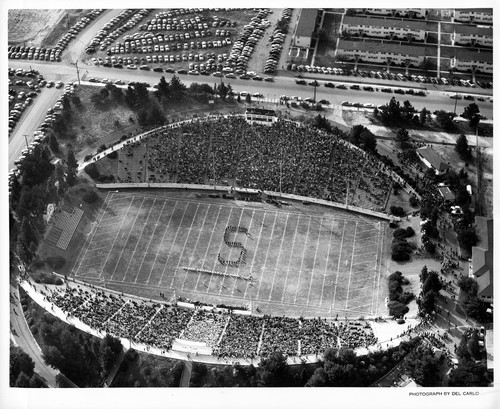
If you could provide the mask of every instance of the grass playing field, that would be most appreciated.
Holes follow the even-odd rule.
[[[294,315],[345,316],[376,315],[379,307],[380,261],[386,224],[351,213],[323,207],[294,204],[279,209],[267,204],[218,199],[207,200],[184,196],[174,197],[148,192],[125,192],[108,192],[99,215],[81,250],[73,270],[73,276],[123,291],[156,298],[160,292],[202,301],[235,305],[248,305],[250,300],[264,312]],[[228,246],[224,241],[224,233],[227,226],[241,226],[248,229],[248,233],[232,233],[227,240],[240,242],[247,251],[246,263],[239,267],[224,266],[218,260],[218,254],[229,260],[238,260],[241,248]],[[184,268],[194,268],[217,272],[253,277],[254,281],[204,272],[189,271]]]

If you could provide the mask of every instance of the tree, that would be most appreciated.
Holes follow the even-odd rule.
[[[456,127],[453,121],[453,119],[456,115],[452,112],[447,112],[443,110],[439,110],[434,112],[436,116],[436,120],[438,123],[444,130],[449,131],[453,131]]]
[[[246,96],[246,103],[250,104],[252,101],[252,99],[250,94],[249,92]]]
[[[457,368],[451,370],[449,382],[449,386],[454,387],[476,387],[487,386],[491,383],[488,378],[488,372],[486,366],[481,363],[476,363],[470,359],[460,359]]]
[[[15,386],[16,381],[21,373],[30,378],[34,373],[34,369],[35,365],[31,357],[18,347],[12,346],[10,348],[10,369],[9,373],[10,377],[10,386]]]
[[[279,386],[285,386],[287,383],[287,379],[289,376],[288,367],[284,355],[280,352],[274,352],[268,357],[262,359],[259,367],[258,378],[258,386],[274,387]]]
[[[69,186],[73,186],[76,176],[78,168],[78,164],[72,150],[69,150],[67,154],[65,164],[66,162],[67,171],[66,178],[66,182]]]
[[[455,146],[455,150],[461,157],[463,159],[466,161],[470,161],[472,158],[471,148],[469,147],[467,139],[465,135],[461,134],[457,139]]]
[[[477,104],[476,103],[472,103],[470,104],[464,108],[464,111],[461,116],[464,118],[469,120],[469,125],[472,129],[476,126],[479,121],[480,116],[479,113],[479,108]]]
[[[422,287],[422,292],[426,293],[432,291],[436,293],[437,293],[441,290],[442,286],[439,276],[435,271],[432,271],[428,272],[427,276],[423,282]]]
[[[458,282],[459,288],[463,291],[469,296],[475,296],[477,295],[478,285],[476,281],[473,278],[469,277],[461,276],[461,277]]]
[[[397,318],[404,316],[409,310],[408,306],[398,301],[391,301],[386,305],[388,306],[389,314],[390,315]]]
[[[421,345],[409,353],[403,364],[404,371],[420,385],[426,387],[439,386],[440,377],[439,374],[441,365],[438,358],[434,354],[432,350],[429,346]]]
[[[180,80],[176,75],[174,75],[171,80],[169,84],[170,98],[168,98],[174,101],[176,101],[181,100],[184,96],[186,92],[186,87]]]
[[[100,347],[100,361],[103,373],[104,376],[111,370],[114,364],[116,359],[122,350],[122,345],[119,339],[115,338],[108,334],[101,340]]]
[[[158,99],[167,98],[169,93],[169,85],[166,80],[164,76],[162,76],[158,84],[158,88],[156,92],[155,93],[158,98]]]
[[[473,226],[469,228],[459,228],[457,232],[457,238],[460,244],[464,247],[470,250],[473,245],[474,247],[477,243],[478,239],[474,226]]]
[[[59,144],[55,135],[56,134],[51,133],[49,137],[49,148],[55,153],[59,153],[60,151],[60,149]]]
[[[327,386],[328,381],[328,377],[324,369],[322,368],[317,368],[311,377],[304,386],[309,387],[320,387]]]
[[[15,382],[14,387],[26,388],[30,387],[30,379],[25,373],[21,371],[18,376]]]
[[[420,122],[423,126],[425,124],[427,120],[430,116],[430,111],[428,111],[425,107],[420,111],[419,118]]]
[[[396,141],[400,144],[401,148],[405,148],[410,138],[408,131],[404,128],[400,128],[396,134]]]

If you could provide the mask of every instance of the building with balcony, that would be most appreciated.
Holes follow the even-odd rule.
[[[422,47],[410,45],[403,45],[392,43],[386,43],[370,41],[339,40],[337,45],[336,56],[341,56],[348,60],[362,62],[387,64],[388,63],[403,66],[407,64],[411,66],[418,67],[423,61],[426,56],[426,47]]]
[[[358,13],[380,15],[393,16],[397,17],[418,18],[425,18],[427,13],[427,9],[423,8],[394,9],[382,8],[377,8],[373,9],[367,8],[359,8],[354,10]]]
[[[392,39],[399,39],[406,40],[410,39],[418,41],[424,41],[426,37],[426,28],[427,26],[425,21],[404,20],[398,19],[392,19],[373,17],[349,16],[344,16],[341,27],[342,32],[352,36],[365,36]]]
[[[453,45],[460,45],[473,46],[477,45],[485,47],[493,47],[493,27],[481,27],[470,25],[458,25],[454,25],[454,31],[452,37]]]
[[[454,9],[454,21],[460,22],[464,22],[486,24],[493,24],[493,9],[489,8],[479,9],[481,8],[465,8],[461,9]]]
[[[453,55],[450,60],[450,67],[460,71],[470,72],[474,69],[478,72],[493,74],[493,53],[490,51],[473,50],[461,48],[453,48]]]

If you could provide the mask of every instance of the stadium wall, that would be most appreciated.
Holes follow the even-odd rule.
[[[202,190],[211,192],[232,193],[228,186],[220,186],[196,184],[164,183],[112,183],[108,184],[96,184],[97,189],[108,189],[112,190],[121,189],[149,189],[154,188],[180,190]],[[268,195],[281,197],[283,199],[293,200],[317,204],[363,214],[369,216],[389,221],[399,221],[400,219],[391,215],[362,208],[315,198],[291,194],[268,191],[261,191]],[[234,191],[245,193],[258,193],[260,190],[244,188],[238,188]]]

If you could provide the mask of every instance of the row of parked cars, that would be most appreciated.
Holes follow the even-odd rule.
[[[271,38],[271,47],[268,58],[265,65],[264,72],[267,73],[276,73],[278,64],[281,57],[284,42],[287,34],[288,29],[276,28]],[[286,8],[283,9],[280,21],[285,21],[289,24],[294,9]]]
[[[107,51],[107,55],[136,53],[143,54],[157,52],[155,53],[164,52],[168,52],[182,50],[189,50],[213,48],[220,48],[232,44],[232,40],[228,38],[222,40],[194,41],[182,43],[146,45],[128,47],[122,44],[118,44]]]
[[[46,83],[42,75],[35,70],[19,69],[15,70],[9,67],[8,72],[9,78],[8,82],[9,86],[9,108],[8,127],[9,135],[16,125],[25,109],[29,106],[32,101],[38,94]]]
[[[238,75],[244,74],[247,70],[248,62],[258,42],[264,35],[265,30],[271,25],[270,21],[265,18],[271,13],[271,9],[261,9],[256,16],[251,19],[251,22],[243,27],[243,31],[240,33],[238,38],[234,43],[224,67],[227,72],[233,72]]]
[[[94,53],[99,47],[99,50],[103,51],[115,40],[126,31],[132,28],[136,25],[149,14],[150,10],[144,9],[137,11],[134,9],[126,9],[117,16],[110,20],[94,37],[90,43],[85,49],[87,53]],[[127,20],[123,25],[119,25],[125,20]]]
[[[175,30],[179,31],[184,30],[184,31],[196,29],[202,30],[203,29],[222,27],[235,27],[237,23],[228,19],[215,16],[208,18],[205,16],[197,16],[185,19],[169,18],[161,15],[161,13],[157,13],[153,19],[139,26],[139,30],[148,31],[168,31]]]

